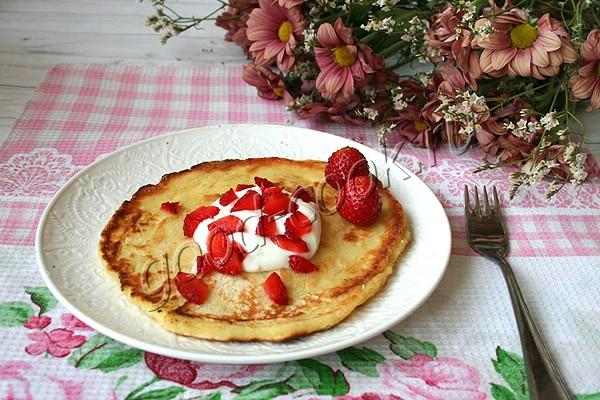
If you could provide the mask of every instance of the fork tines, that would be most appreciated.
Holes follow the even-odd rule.
[[[465,210],[471,213],[479,215],[487,215],[491,213],[498,213],[500,210],[500,203],[498,197],[497,190],[495,186],[493,188],[493,204],[490,204],[489,195],[488,197],[487,189],[485,185],[483,187],[483,210],[481,209],[478,189],[477,186],[474,186],[474,207],[471,207],[468,185],[465,185],[464,192],[464,198]]]

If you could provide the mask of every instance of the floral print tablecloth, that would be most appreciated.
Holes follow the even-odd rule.
[[[168,131],[213,124],[253,122],[300,125],[327,131],[379,148],[374,129],[297,120],[278,103],[261,100],[240,79],[240,68],[149,67],[145,66],[61,65],[52,69],[15,124],[0,153],[0,397],[4,399],[260,399],[283,398],[441,399],[464,400],[474,399],[525,400],[523,367],[518,338],[507,293],[500,273],[467,247],[462,219],[462,189],[464,184],[495,184],[504,194],[508,185],[502,171],[476,175],[471,172],[481,157],[476,149],[457,159],[441,150],[435,160],[419,150],[403,148],[398,159],[413,170],[435,191],[445,207],[454,233],[452,255],[448,271],[438,289],[416,313],[382,335],[360,345],[317,358],[273,365],[213,365],[174,359],[131,348],[94,331],[65,310],[44,286],[37,269],[34,251],[35,227],[46,204],[68,178],[98,157],[127,144]],[[505,214],[511,237],[511,261],[535,317],[570,386],[580,399],[600,399],[600,176],[594,170],[590,181],[581,191],[563,190],[551,204],[546,203],[543,186],[521,194],[505,207]]]

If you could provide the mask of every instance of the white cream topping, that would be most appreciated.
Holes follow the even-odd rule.
[[[251,272],[270,271],[282,268],[289,268],[289,255],[299,255],[307,259],[312,258],[319,247],[321,231],[321,217],[316,205],[296,198],[292,199],[298,206],[298,210],[312,221],[312,230],[300,237],[307,245],[309,252],[299,253],[283,249],[277,245],[269,238],[257,235],[256,228],[262,213],[260,209],[254,210],[231,211],[238,199],[225,206],[221,205],[218,200],[211,204],[220,210],[216,216],[202,221],[196,229],[193,236],[194,240],[200,247],[202,254],[207,254],[207,239],[209,234],[208,225],[213,222],[229,215],[233,215],[244,221],[244,232],[236,232],[231,235],[232,239],[236,242],[248,253],[243,262],[243,268],[245,272]],[[278,230],[277,234],[285,235],[285,221],[293,214],[285,213],[274,217]],[[235,192],[239,200],[248,190],[254,190],[262,195],[262,191],[257,185],[250,188]],[[284,190],[284,193],[291,197],[290,193]]]

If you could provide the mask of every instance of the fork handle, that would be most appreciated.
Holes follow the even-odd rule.
[[[530,397],[530,400],[576,400],[570,392],[566,384],[541,337],[527,306],[513,271],[511,267],[504,257],[499,256],[495,261],[500,266],[508,288],[520,337]]]

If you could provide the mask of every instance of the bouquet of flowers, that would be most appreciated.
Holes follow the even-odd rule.
[[[241,46],[251,62],[243,68],[243,79],[258,90],[258,95],[268,100],[279,100],[303,118],[324,116],[338,123],[370,124],[378,127],[382,143],[393,140],[429,148],[445,143],[456,149],[478,146],[484,153],[482,165],[477,171],[512,165],[510,197],[520,188],[545,179],[553,180],[548,193],[549,198],[567,183],[579,185],[587,178],[590,160],[582,150],[584,128],[575,113],[577,101],[587,101],[587,111],[600,110],[600,0],[550,0],[453,0],[219,0],[220,7],[204,18],[183,17],[165,3],[169,0],[152,0],[157,13],[147,18],[147,24],[162,35],[162,42],[210,19],[227,31],[225,38]],[[418,63],[424,63],[425,72],[417,72],[411,67]]]

